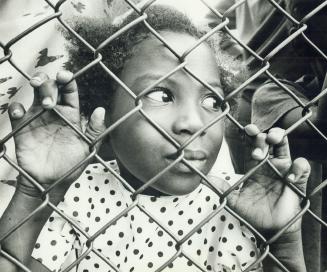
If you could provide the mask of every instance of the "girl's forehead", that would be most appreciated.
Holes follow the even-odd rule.
[[[180,64],[180,60],[160,41],[155,37],[151,36],[135,46],[131,58],[125,62],[123,72],[132,73],[139,73],[143,70],[156,72],[167,73]],[[207,43],[202,43],[186,56],[186,67],[188,67],[205,80],[209,77],[211,82],[213,76],[216,80],[219,75],[215,54]],[[171,48],[180,56],[197,42],[197,38],[185,33],[171,32],[166,31],[160,33],[160,34]]]
[[[180,60],[155,37],[151,37],[138,44],[133,52],[133,56],[126,62],[120,76],[127,86],[138,89],[143,89],[168,74],[180,64]],[[186,66],[189,70],[203,81],[215,86],[221,89],[220,74],[214,53],[207,43],[201,44],[186,57]],[[181,55],[197,42],[197,38],[187,34],[171,32],[160,33],[171,48]],[[183,69],[180,69],[166,79],[165,82],[173,82],[173,85],[180,88],[188,88],[194,85],[198,86],[202,85]]]
[[[160,31],[159,33],[171,48],[179,55],[183,55],[183,53],[196,43],[198,38],[184,32],[179,32],[169,31]],[[138,50],[148,50],[152,48],[156,50],[161,47],[161,48],[165,48],[165,45],[155,36],[151,35],[135,47]],[[209,52],[211,49],[205,41],[198,48],[206,48]],[[169,49],[161,51],[164,53],[168,53]],[[190,55],[192,55],[192,51],[191,53]]]

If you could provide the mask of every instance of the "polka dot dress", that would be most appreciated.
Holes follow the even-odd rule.
[[[79,228],[68,222],[54,212],[50,217],[39,236],[32,255],[37,260],[52,271],[61,271],[77,258],[88,250],[87,238],[79,231],[83,229],[90,237],[96,233],[102,233],[93,241],[93,248],[98,250],[97,253],[91,252],[85,256],[75,269],[80,272],[103,271],[115,271],[107,262],[115,266],[118,271],[154,271],[167,264],[164,271],[185,271],[189,272],[202,271],[242,271],[256,260],[258,252],[254,235],[237,220],[224,210],[217,212],[219,205],[219,197],[205,186],[201,185],[190,194],[181,196],[165,196],[157,197],[142,195],[133,203],[129,193],[119,181],[100,164],[91,164],[82,175],[70,188],[66,194],[64,201],[58,205],[59,210],[63,211]],[[110,220],[114,218],[127,208],[134,206],[115,223],[106,228],[102,229]],[[212,218],[201,227],[197,227],[205,218],[216,213]],[[112,168],[119,171],[115,162],[110,162]],[[231,176],[223,175],[219,178],[232,179]],[[178,248],[176,240],[184,242]],[[189,232],[195,233],[190,237]]]

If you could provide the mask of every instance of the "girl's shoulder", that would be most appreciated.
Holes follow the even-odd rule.
[[[91,164],[85,169],[81,175],[70,187],[65,195],[64,200],[57,206],[76,219],[82,221],[86,221],[90,218],[89,214],[93,211],[97,211],[101,216],[101,214],[105,215],[109,204],[115,205],[116,202],[124,203],[129,200],[127,191],[119,180],[119,170],[116,161],[109,161],[104,165],[100,163]],[[89,209],[89,213],[85,214],[85,209]]]
[[[105,165],[101,163],[95,163],[89,164],[86,168],[84,172],[86,174],[108,175],[116,175],[113,173],[119,173],[119,169],[116,161],[114,160],[110,161],[106,161]]]
[[[118,179],[117,181],[117,176],[119,176],[119,169],[116,161],[108,161],[105,166],[101,163],[97,163],[89,164],[78,179],[73,183],[69,191],[77,189],[95,190],[95,191],[99,192],[101,188],[105,187],[107,189],[112,186],[117,187]]]
[[[209,173],[207,176],[208,181],[214,185],[217,188],[223,191],[227,190],[229,188],[237,182],[244,176],[239,174],[233,173],[228,173],[224,171],[217,171],[213,174],[214,173]]]

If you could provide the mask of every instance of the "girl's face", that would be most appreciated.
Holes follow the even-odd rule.
[[[182,144],[205,125],[221,114],[219,99],[182,69],[171,76],[152,89],[142,100],[144,111],[179,143]],[[110,136],[111,143],[121,170],[122,176],[134,187],[140,186],[153,177],[174,161],[177,149],[156,130],[138,111],[116,128]],[[155,38],[149,38],[137,45],[133,56],[125,64],[120,79],[137,95],[160,78],[180,64],[176,57]],[[206,175],[215,162],[223,137],[223,123],[221,120],[203,133],[185,148],[185,159]],[[185,165],[180,162],[162,176],[153,184],[148,193],[163,193],[173,195],[187,194],[194,190],[200,183],[201,178]],[[203,43],[186,57],[188,68],[201,79],[209,84],[222,94],[218,69],[213,52],[209,46]],[[106,121],[108,126],[123,116],[135,107],[135,101],[119,86],[113,96],[113,108],[109,109]],[[161,34],[175,51],[181,54],[196,42],[195,38],[186,34],[171,32],[162,32]]]

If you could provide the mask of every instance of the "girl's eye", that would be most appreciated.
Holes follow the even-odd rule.
[[[144,96],[156,102],[167,103],[172,102],[173,100],[173,96],[171,92],[167,89],[163,88],[157,88],[155,89],[146,95]]]
[[[212,95],[207,95],[202,101],[202,106],[210,110],[219,111],[221,106],[221,99],[219,97]]]

